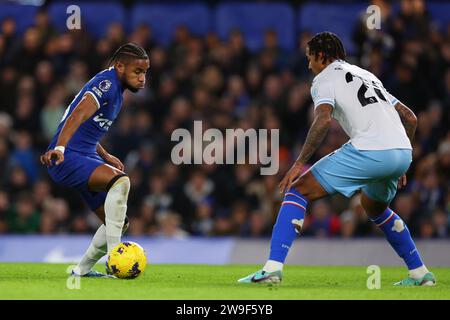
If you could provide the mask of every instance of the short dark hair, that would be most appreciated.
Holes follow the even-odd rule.
[[[315,35],[307,44],[308,45],[310,54],[315,54],[316,60],[320,51],[324,54],[322,62],[325,63],[329,60],[331,61],[337,59],[345,60],[346,56],[346,53],[344,48],[342,42],[337,35],[331,32],[322,32]]]
[[[111,58],[108,64],[109,66],[115,62],[118,61],[123,61],[126,59],[148,59],[148,56],[145,50],[140,46],[136,44],[132,43],[128,43],[119,47],[115,52]]]

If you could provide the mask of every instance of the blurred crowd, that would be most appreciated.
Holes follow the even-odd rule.
[[[268,29],[264,35],[264,47],[258,52],[249,51],[240,30],[233,30],[224,41],[211,31],[204,37],[193,36],[184,26],[177,27],[171,45],[163,48],[152,41],[152,30],[143,24],[127,35],[121,25],[111,24],[104,38],[94,40],[85,28],[59,34],[51,24],[46,10],[37,13],[34,25],[20,35],[16,33],[16,21],[8,18],[0,22],[0,233],[92,233],[100,222],[85,205],[75,191],[55,185],[39,161],[71,100],[89,79],[104,68],[115,49],[125,42],[134,42],[147,49],[152,60],[146,87],[137,94],[125,93],[123,109],[102,143],[107,151],[121,159],[132,182],[127,212],[131,222],[129,234],[172,237],[213,236],[270,237],[281,199],[277,185],[299,153],[312,119],[310,88],[312,78],[305,55],[305,44],[313,35],[306,30],[298,35],[296,52],[286,52],[279,47],[276,32]],[[393,13],[390,1],[370,1],[380,6],[382,15],[382,30],[367,30],[364,18],[354,27],[353,39],[358,52],[347,60],[368,69],[380,78],[388,90],[418,114],[418,126],[414,143],[414,161],[408,173],[408,186],[400,191],[391,206],[405,220],[414,236],[425,238],[448,237],[450,233],[450,133],[448,128],[450,101],[450,28],[437,30],[423,0],[402,1],[399,12]],[[174,165],[171,160],[171,151],[176,142],[171,141],[171,133],[178,128],[192,129],[195,120],[202,120],[203,129],[250,128],[280,129],[280,168],[277,175],[260,175],[260,165]],[[380,234],[368,219],[360,205],[358,195],[350,199],[336,195],[309,205],[304,228],[305,235],[320,237],[362,237]],[[311,164],[342,145],[348,138],[336,122],[312,160]]]

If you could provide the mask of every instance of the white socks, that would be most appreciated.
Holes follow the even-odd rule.
[[[73,269],[76,274],[81,275],[88,273],[97,262],[101,258],[105,255],[107,250],[106,233],[106,228],[103,223],[98,229],[93,238],[88,249],[77,266]],[[128,228],[128,224],[123,226],[122,235],[125,233]]]
[[[103,223],[98,229],[93,238],[89,247],[84,255],[82,259],[79,263],[73,270],[76,274],[81,275],[88,273],[98,260],[106,254],[106,228]]]
[[[276,261],[272,260],[268,260],[264,266],[263,269],[263,271],[268,272],[282,271],[283,267],[283,263]]]
[[[122,176],[112,185],[107,194],[104,205],[105,217],[106,230],[107,252],[110,252],[114,247],[120,243],[123,225],[126,215],[128,194],[130,189],[130,179],[126,176]]]
[[[429,271],[424,264],[422,266],[415,269],[409,270],[409,277],[410,277],[416,280],[421,279],[425,274],[429,272]]]

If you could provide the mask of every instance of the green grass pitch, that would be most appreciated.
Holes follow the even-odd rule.
[[[185,300],[209,299],[220,300],[228,299],[263,300],[286,299],[444,299],[450,299],[450,268],[431,268],[437,278],[437,287],[418,287],[406,288],[392,287],[393,283],[405,277],[405,268],[395,267],[381,267],[381,289],[369,290],[366,286],[367,278],[366,267],[346,266],[285,266],[283,283],[279,285],[256,284],[238,284],[235,280],[259,269],[257,265],[226,265],[222,266],[200,265],[148,265],[144,274],[139,278],[132,280],[106,279],[80,279],[80,289],[71,290],[66,287],[68,276],[66,272],[68,265],[62,264],[29,263],[0,263],[0,299],[147,299],[170,300],[174,299]],[[97,265],[98,271],[104,271],[103,265]]]

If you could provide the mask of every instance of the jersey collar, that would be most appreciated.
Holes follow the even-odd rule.
[[[324,68],[319,74],[315,75],[314,79],[313,77],[313,83],[320,75],[324,74],[325,71],[330,69],[334,66],[339,62],[344,62],[346,61],[339,59],[337,59],[335,60]]]
[[[123,95],[124,90],[125,90],[122,86],[121,82],[118,76],[117,71],[114,66],[112,66],[107,70],[113,70],[114,77],[116,81],[118,87],[121,91]]]
[[[327,66],[327,67],[322,70],[322,72],[326,70],[331,68],[331,67],[336,65],[337,63],[342,62],[345,60],[337,59],[335,60]]]

